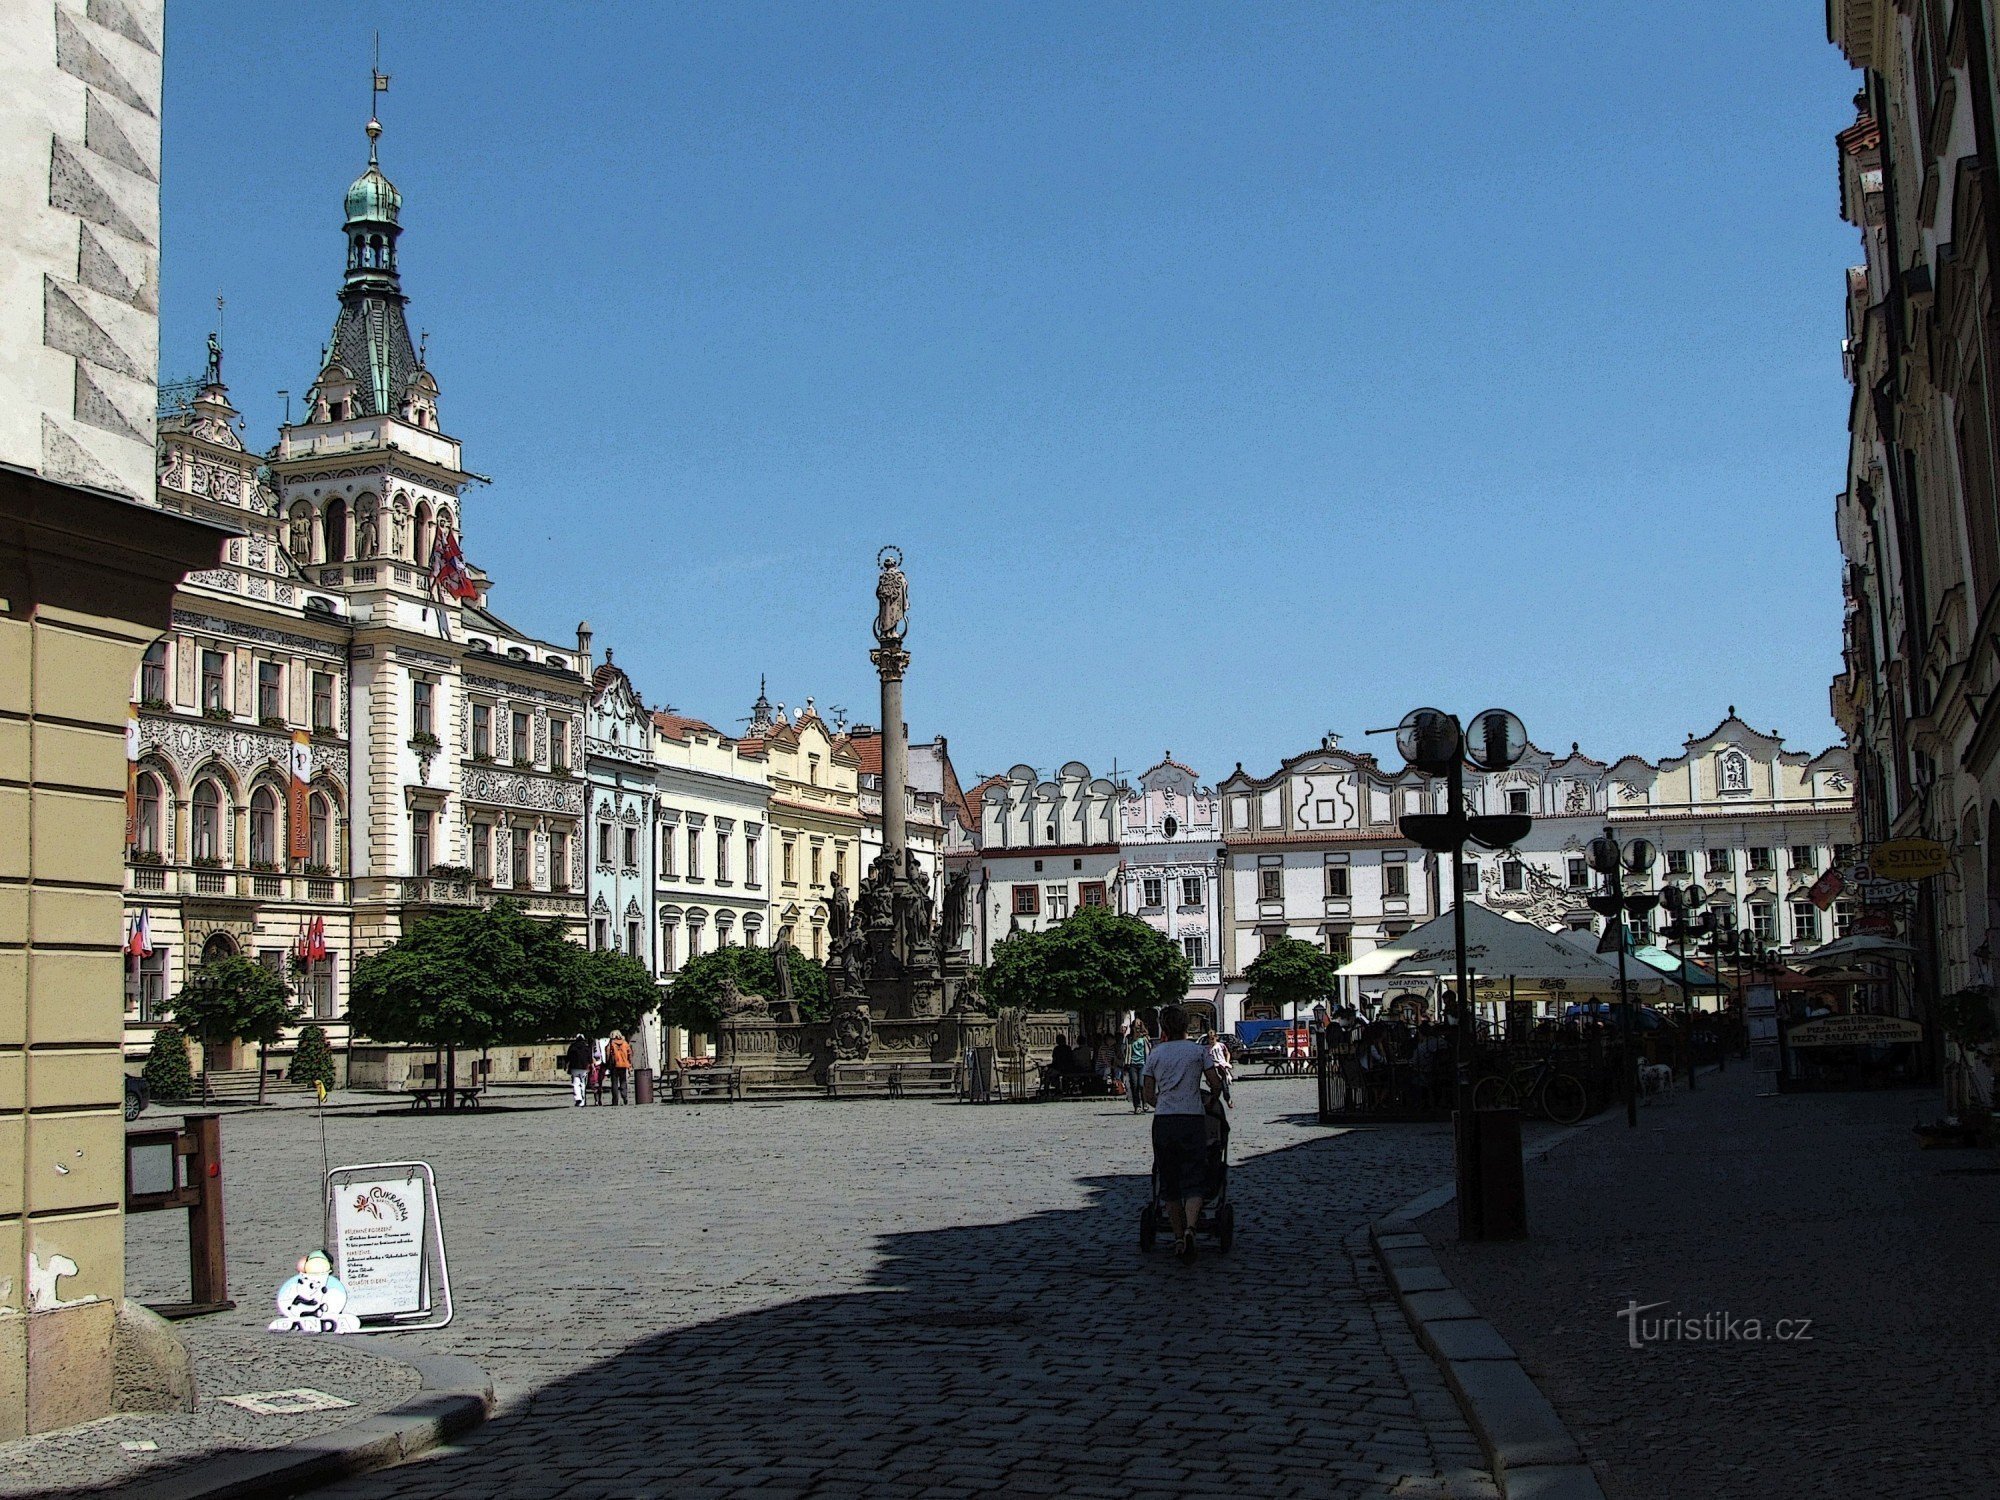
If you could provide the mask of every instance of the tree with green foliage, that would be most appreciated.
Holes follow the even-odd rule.
[[[1246,1003],[1286,1016],[1331,998],[1339,990],[1338,967],[1331,955],[1311,943],[1285,935],[1274,939],[1244,971],[1248,984]]]
[[[357,963],[350,988],[349,1021],[355,1032],[374,1040],[420,1044],[443,1050],[447,1058],[446,1090],[456,1089],[456,1053],[461,1048],[534,1043],[571,1034],[593,1022],[582,1006],[581,948],[564,936],[560,920],[534,918],[515,902],[502,899],[489,908],[453,909],[422,919],[392,945]],[[448,1092],[444,1103],[451,1108],[456,1094]]]
[[[291,987],[279,972],[239,953],[208,959],[198,966],[187,985],[169,1003],[166,1009],[174,1022],[203,1043],[203,1097],[207,1097],[206,1081],[214,1048],[219,1044],[240,1040],[266,1046],[281,1039],[284,1029],[298,1020],[300,1013]],[[265,1102],[265,1085],[260,1056],[258,1102]]]
[[[289,1076],[292,1082],[307,1085],[321,1085],[330,1090],[334,1087],[336,1072],[334,1057],[323,1028],[314,1023],[303,1028],[297,1039]]]
[[[1015,934],[996,947],[982,987],[985,997],[995,1006],[1039,1010],[1066,1010],[1099,1015],[1127,1011],[1147,1011],[1185,999],[1191,975],[1190,963],[1178,945],[1145,921],[1093,906],[1083,908],[1047,931]]]
[[[156,1031],[141,1075],[150,1099],[161,1101],[177,1101],[194,1097],[195,1085],[184,1034],[179,1027],[170,1024],[161,1026]]]
[[[777,971],[777,948],[723,947],[689,960],[674,977],[661,1014],[666,1024],[705,1034],[714,1032],[719,1022],[725,977],[733,975],[739,990],[775,1002],[783,995]],[[785,962],[791,978],[792,997],[799,1006],[802,1019],[813,1021],[825,1020],[831,1011],[828,980],[823,964],[788,947]]]
[[[575,960],[575,1021],[562,1031],[603,1038],[615,1030],[630,1038],[636,1036],[642,1019],[660,1005],[659,989],[646,965],[633,956],[612,950],[579,951]]]

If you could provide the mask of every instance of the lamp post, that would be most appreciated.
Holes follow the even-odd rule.
[[[1695,1016],[1688,973],[1688,940],[1693,930],[1691,922],[1694,913],[1701,909],[1707,894],[1697,882],[1684,889],[1669,883],[1660,894],[1661,903],[1673,918],[1667,929],[1667,934],[1675,939],[1678,947],[1679,975],[1687,1032],[1689,1090],[1694,1091],[1696,1066],[1694,1051]]]
[[[1607,878],[1607,893],[1590,897],[1590,906],[1615,924],[1607,929],[1607,936],[1615,936],[1618,959],[1621,1049],[1621,1089],[1630,1128],[1637,1125],[1636,1059],[1632,1010],[1627,973],[1627,914],[1640,915],[1650,912],[1660,899],[1652,893],[1624,894],[1623,874],[1637,875],[1650,870],[1654,857],[1654,845],[1643,837],[1621,844],[1607,827],[1603,835],[1589,842],[1588,859],[1592,867]]]
[[[1509,847],[1525,837],[1533,823],[1526,814],[1473,815],[1465,804],[1464,772],[1467,764],[1487,772],[1504,770],[1522,758],[1528,742],[1520,719],[1505,709],[1488,709],[1473,718],[1469,735],[1456,717],[1432,708],[1420,708],[1406,715],[1396,730],[1398,748],[1411,768],[1446,779],[1447,803],[1444,812],[1406,815],[1398,821],[1401,833],[1429,852],[1452,855],[1456,990],[1457,996],[1454,1136],[1458,1187],[1458,1232],[1462,1242],[1487,1238],[1481,1146],[1477,1114],[1473,1106],[1473,1051],[1475,1043],[1464,909],[1464,850],[1468,840],[1491,850]]]

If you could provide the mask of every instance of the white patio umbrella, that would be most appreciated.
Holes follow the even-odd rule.
[[[1859,958],[1875,957],[1903,960],[1914,956],[1914,947],[1905,942],[1869,934],[1855,934],[1831,941],[1807,954],[1795,956],[1795,961],[1803,961],[1815,964]]]
[[[1526,922],[1514,921],[1475,902],[1465,903],[1467,968],[1482,979],[1512,978],[1547,983],[1548,990],[1560,992],[1616,993],[1618,979],[1615,963],[1579,947],[1558,934]],[[1449,910],[1393,942],[1364,955],[1341,967],[1338,973],[1365,977],[1424,974],[1453,978],[1457,969],[1454,918]],[[1633,991],[1659,991],[1666,982],[1654,971],[1629,976]]]

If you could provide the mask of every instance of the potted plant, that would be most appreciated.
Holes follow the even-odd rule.
[[[440,742],[436,735],[427,731],[420,731],[410,736],[409,746],[420,754],[435,754],[440,748]]]
[[[132,850],[128,856],[128,861],[134,865],[161,866],[164,862],[163,855],[157,850]]]
[[[233,715],[228,709],[215,705],[211,705],[202,709],[202,717],[207,720],[218,722],[228,722],[233,719]]]
[[[171,712],[171,704],[164,698],[147,696],[141,699],[140,706],[142,710],[153,712]]]
[[[198,869],[217,869],[222,867],[222,861],[219,857],[211,855],[195,855],[191,861],[191,865]]]

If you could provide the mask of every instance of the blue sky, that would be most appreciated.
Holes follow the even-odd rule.
[[[1168,748],[1212,778],[1395,720],[1410,706],[1513,707],[1544,746],[1659,757],[1735,705],[1800,749],[1832,742],[1826,685],[1838,667],[1839,561],[1831,519],[1843,461],[1842,270],[1859,246],[1838,215],[1833,146],[1855,88],[1813,5],[1305,4],[1301,5],[173,5],[168,14],[163,373],[194,373],[224,292],[228,377],[254,447],[274,440],[282,387],[301,399],[336,311],[341,191],[363,164],[371,34],[383,33],[383,166],[404,193],[403,281],[470,468],[494,477],[464,508],[468,554],[495,576],[498,612],[556,640],[586,615],[646,696],[732,728],[768,672],[773,697],[877,718],[866,636],[876,547],[902,545],[912,587],[911,733],[947,733],[966,779],[1016,763],[1143,767]]]

